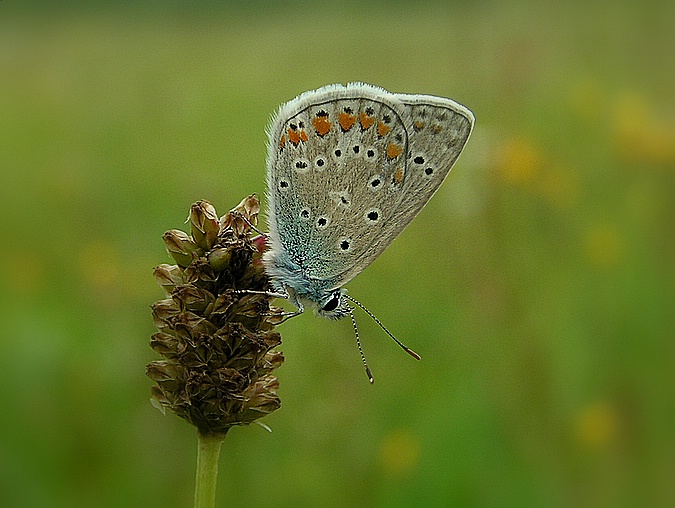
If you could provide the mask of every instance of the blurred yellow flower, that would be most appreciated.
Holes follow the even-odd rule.
[[[389,473],[398,476],[402,476],[408,473],[418,465],[420,454],[420,446],[418,436],[408,429],[397,429],[385,436],[380,446],[380,461],[384,470]]]
[[[604,226],[596,226],[587,231],[585,241],[585,248],[587,257],[592,265],[601,268],[608,268],[616,266],[620,261],[623,249],[623,243],[620,235],[615,226],[602,225]]]
[[[505,142],[498,150],[497,155],[496,165],[501,175],[505,180],[523,184],[530,183],[537,175],[541,168],[543,158],[538,148],[531,142],[523,138],[513,138]]]
[[[556,164],[548,158],[542,150],[533,142],[523,137],[516,137],[506,141],[496,149],[495,165],[499,176],[504,180],[510,183],[525,186],[530,192],[547,200],[552,206],[565,209],[571,207],[577,202],[580,191],[579,177],[576,172],[562,164]]]
[[[620,95],[615,105],[613,133],[614,142],[620,157],[625,161],[661,165],[668,165],[675,164],[675,119],[669,119],[661,117],[654,112],[654,109],[645,96],[635,93]]]
[[[596,449],[606,447],[616,441],[618,436],[619,420],[617,412],[611,405],[606,402],[596,402],[585,407],[578,415],[575,424],[575,431],[577,439],[584,445],[590,448]]]

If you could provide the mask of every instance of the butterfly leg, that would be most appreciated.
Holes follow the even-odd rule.
[[[297,306],[298,310],[271,314],[268,314],[282,317],[278,324],[280,324],[291,318],[299,315],[304,312],[304,307],[300,301],[292,299],[290,295],[286,292],[283,293],[279,292],[255,290],[242,289],[234,291],[239,294],[251,294],[264,295],[273,298],[279,298],[289,300],[293,300],[293,303]]]
[[[233,291],[238,294],[253,294],[264,295],[273,298],[290,299],[288,294],[270,291],[255,290],[242,289]]]
[[[286,321],[303,313],[303,310],[297,310],[299,311],[289,312],[283,312],[277,315],[281,316],[282,318],[279,322],[279,324],[286,322]]]

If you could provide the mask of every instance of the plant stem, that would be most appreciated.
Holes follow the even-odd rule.
[[[221,445],[224,439],[225,435],[202,434],[198,432],[198,447],[194,508],[214,508],[218,473],[218,464]]]

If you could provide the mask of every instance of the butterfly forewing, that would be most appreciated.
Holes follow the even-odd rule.
[[[410,126],[406,126],[403,105],[381,90],[369,86],[370,96],[365,96],[362,89],[342,89],[348,91],[341,97],[327,97],[321,92],[296,99],[300,104],[282,109],[271,130],[269,190],[272,204],[270,229],[277,232],[278,239],[288,254],[307,276],[327,280],[339,277],[368,256],[373,243],[391,217],[392,210],[386,205],[395,198],[402,183]]]

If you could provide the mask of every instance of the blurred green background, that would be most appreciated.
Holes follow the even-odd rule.
[[[153,330],[149,305],[163,295],[151,276],[153,266],[169,260],[160,237],[165,230],[182,227],[191,203],[204,197],[224,213],[248,194],[265,192],[265,127],[278,105],[301,92],[334,82],[365,81],[393,91],[448,96],[474,110],[478,124],[464,154],[439,192],[403,235],[348,288],[399,337],[424,357],[419,363],[402,353],[364,314],[358,315],[364,347],[377,382],[370,387],[363,372],[349,321],[329,322],[306,314],[281,326],[286,363],[279,371],[283,409],[264,419],[273,434],[255,426],[233,429],[223,445],[218,499],[221,506],[585,506],[675,506],[675,347],[674,343],[675,231],[675,3],[666,1],[542,2],[253,2],[179,1],[36,3],[1,0],[0,9],[0,209],[4,226],[0,279],[0,507],[190,507],[196,451],[195,430],[173,415],[163,416],[149,404],[150,384],[144,365],[157,357],[147,345]]]

